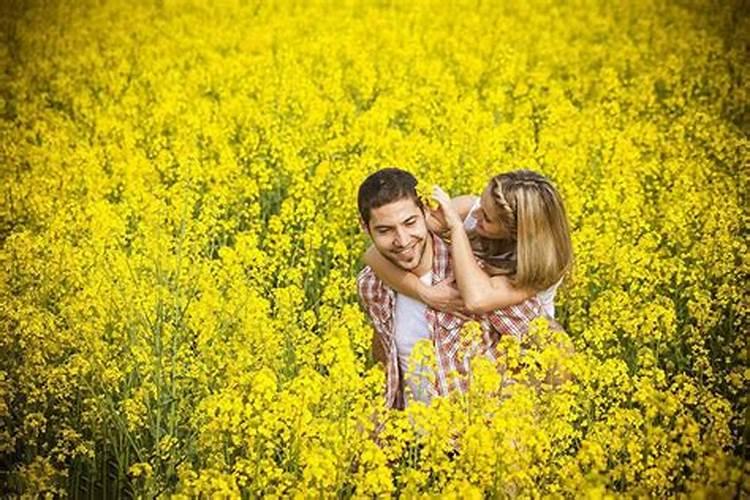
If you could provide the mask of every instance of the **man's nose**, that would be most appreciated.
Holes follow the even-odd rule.
[[[405,230],[401,228],[397,228],[395,233],[395,237],[394,246],[399,247],[404,246],[409,240],[408,234]]]

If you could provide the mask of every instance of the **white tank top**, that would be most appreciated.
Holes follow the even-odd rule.
[[[550,287],[537,293],[537,297],[541,304],[545,312],[550,318],[554,319],[555,315],[555,308],[554,301],[557,289],[562,281],[562,277],[559,281]],[[477,218],[475,212],[480,208],[480,199],[478,197],[464,220],[464,228],[468,231],[475,230],[477,223]]]
[[[431,391],[429,379],[421,374],[428,368],[419,369],[414,373],[409,373],[409,359],[415,344],[420,340],[430,338],[429,329],[426,316],[426,305],[403,294],[396,294],[394,320],[395,340],[399,365],[406,387],[411,391],[406,391],[407,401],[412,398],[429,404]],[[421,281],[428,285],[432,283],[432,271],[420,277]]]
[[[464,220],[464,227],[467,232],[475,229],[477,224],[477,219],[475,214],[476,210],[478,210],[480,206],[480,198],[477,198],[471,208]]]

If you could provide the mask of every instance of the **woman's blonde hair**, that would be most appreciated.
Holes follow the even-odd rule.
[[[509,239],[491,239],[481,236],[474,230],[469,234],[474,252],[485,264],[485,270],[492,275],[504,274],[509,275],[515,286],[539,291],[548,288],[559,281],[572,265],[573,255],[566,213],[560,195],[550,181],[542,175],[529,170],[519,170],[494,176],[489,185],[499,223],[508,231]]]

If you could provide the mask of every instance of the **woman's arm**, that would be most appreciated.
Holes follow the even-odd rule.
[[[429,207],[425,207],[425,211],[426,223],[429,230],[434,233],[440,235],[448,229],[441,210],[439,209],[433,209]],[[466,218],[478,197],[471,195],[462,195],[451,199],[451,203],[463,222]]]
[[[397,292],[408,296],[416,300],[421,300],[420,293],[425,286],[417,276],[398,267],[386,259],[377,249],[374,245],[370,245],[363,257],[364,263],[372,268],[375,273],[384,283]]]
[[[504,276],[489,277],[477,263],[472,251],[469,241],[463,226],[451,228],[452,253],[454,270],[458,287],[467,309],[473,313],[485,313],[519,303],[534,295],[534,291],[514,288],[509,279]]]
[[[490,277],[481,268],[474,257],[468,237],[463,226],[463,222],[446,195],[440,188],[435,188],[435,197],[438,201],[447,225],[451,230],[452,262],[458,287],[467,309],[473,313],[486,313],[500,308],[519,303],[535,294],[533,290],[515,289],[507,278],[500,276]]]
[[[446,279],[432,286],[424,284],[416,275],[399,268],[382,256],[372,244],[365,253],[363,259],[366,265],[370,266],[378,277],[387,285],[397,292],[403,294],[426,304],[433,309],[444,311],[456,311],[464,309],[464,305],[458,290]]]
[[[473,195],[461,195],[452,199],[451,202],[452,205],[457,212],[461,220],[464,221],[468,215],[472,208],[478,197]]]

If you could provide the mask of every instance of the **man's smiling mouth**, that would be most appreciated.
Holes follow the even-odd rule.
[[[406,253],[415,248],[418,243],[419,242],[415,242],[410,245],[401,249],[402,250],[394,250],[394,254],[395,253],[400,255]]]

